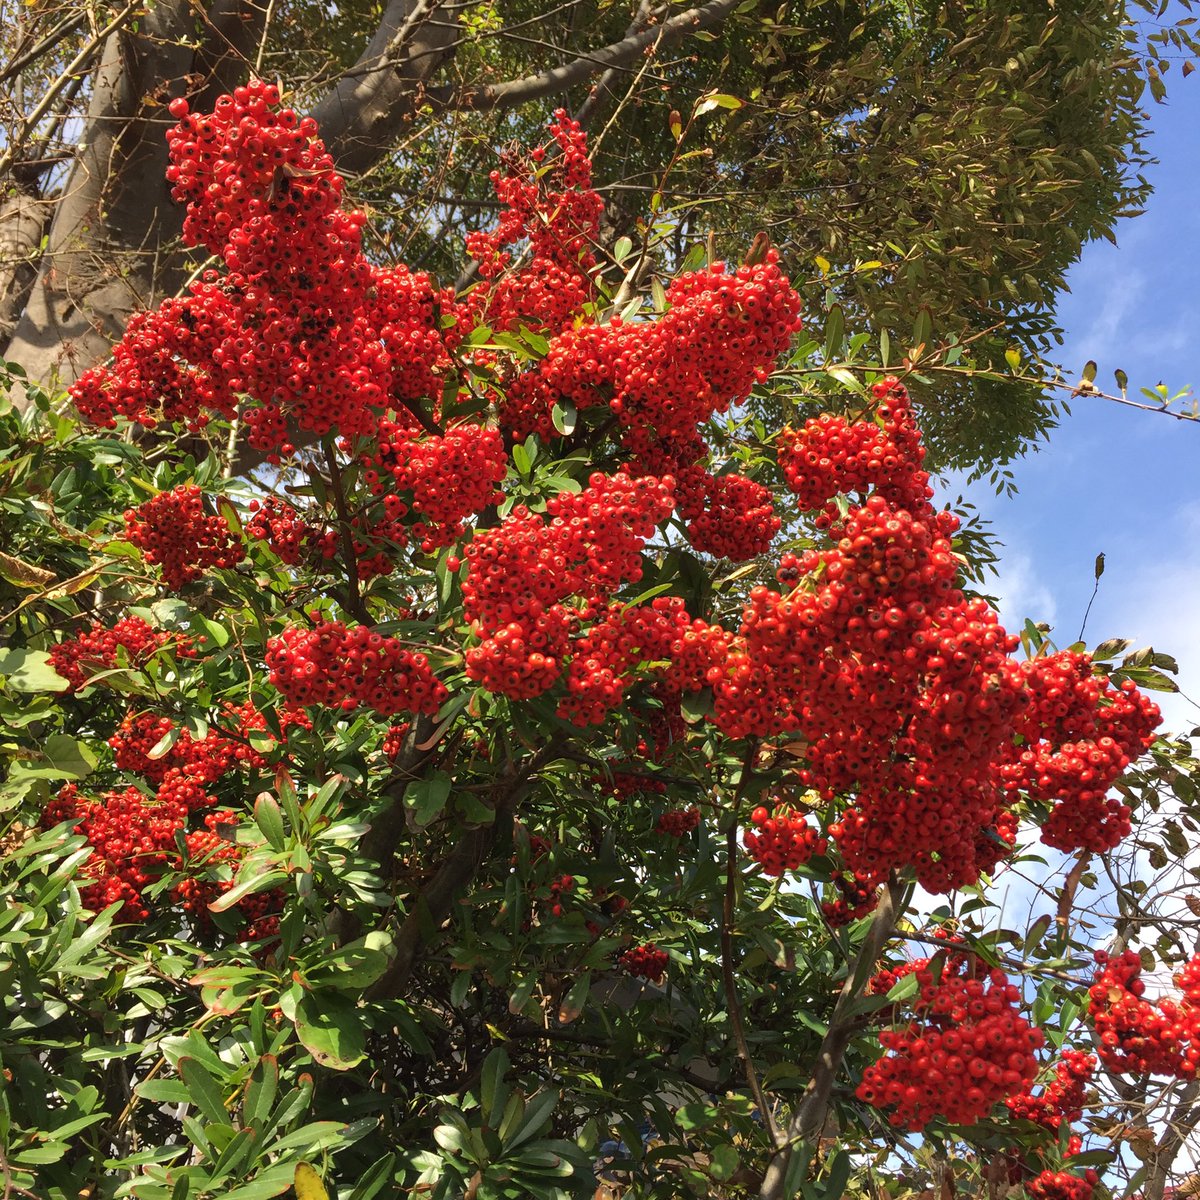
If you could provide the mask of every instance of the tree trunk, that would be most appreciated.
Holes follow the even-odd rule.
[[[189,272],[179,242],[182,212],[172,203],[164,176],[168,158],[164,134],[170,123],[166,106],[173,97],[187,93],[198,106],[209,104],[236,83],[260,31],[260,9],[242,0],[215,0],[204,16],[186,0],[165,0],[144,13],[137,28],[117,29],[101,49],[79,153],[55,206],[47,244],[37,275],[5,351],[7,357],[22,364],[31,378],[64,385],[106,354],[133,312],[179,290]]]

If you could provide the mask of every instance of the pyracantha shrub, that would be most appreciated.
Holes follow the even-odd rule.
[[[1103,855],[1131,833],[1132,806],[1109,793],[1152,742],[1160,714],[1129,680],[1077,648],[1016,658],[1021,643],[967,584],[958,517],[936,506],[913,400],[901,378],[870,374],[852,416],[825,414],[738,443],[734,429],[798,331],[803,301],[770,248],[739,265],[694,255],[651,303],[616,308],[585,133],[560,111],[544,147],[505,151],[492,178],[500,215],[465,239],[473,283],[460,293],[403,264],[382,264],[313,121],[280,104],[276,87],[254,82],[201,113],[173,102],[169,178],[187,241],[215,262],[180,296],[134,318],[110,361],[84,373],[70,391],[81,414],[98,426],[178,426],[271,464],[215,495],[222,462],[161,464],[153,498],[99,518],[162,570],[114,585],[127,616],[83,603],[44,635],[73,734],[90,742],[34,800],[43,832],[73,826],[79,900],[140,938],[188,948],[163,982],[199,1038],[198,1013],[253,1024],[225,1046],[314,1072],[358,1071],[350,1087],[317,1089],[318,1141],[362,1133],[373,1157],[348,1158],[363,1177],[394,1157],[397,1193],[441,1186],[404,1139],[437,1111],[442,1149],[500,1141],[507,1101],[478,1140],[470,1123],[507,1085],[494,1045],[532,1062],[583,1050],[624,1073],[597,1083],[570,1057],[558,1083],[582,1109],[592,1086],[668,1117],[658,1062],[685,1056],[669,1087],[710,1103],[712,1081],[778,1054],[816,1062],[843,972],[868,1000],[848,1038],[857,1099],[905,1130],[1019,1117],[1036,1150],[1011,1157],[1032,1200],[1087,1200],[1093,1179],[1070,1166],[1093,1060],[1067,1049],[1035,1095],[1043,1036],[1024,1015],[1019,987],[963,946],[870,976],[850,956],[906,885],[942,895],[973,887],[1017,853],[1021,829],[1057,850]],[[1145,1001],[1134,955],[1101,961],[1089,1004],[1101,1061],[1113,1070],[1189,1077],[1197,1061],[1200,966],[1180,972],[1180,1000]],[[244,1073],[209,1092],[237,1153],[258,1126],[242,1117],[259,1081]],[[148,1196],[173,1195],[207,1150],[165,1159],[146,1136]],[[721,1107],[722,1148],[769,1161],[762,1116],[732,1122]],[[534,1164],[574,1162],[580,1147],[531,1129],[523,1149]],[[177,1081],[149,1077],[140,1120],[162,1123]],[[885,1054],[865,1067],[858,1027],[874,1020]],[[541,1110],[552,1095],[512,1092],[512,1113]],[[1040,1151],[1061,1131],[1068,1152],[1057,1171]],[[710,1190],[729,1161],[714,1154],[699,1176]],[[475,1163],[442,1190],[472,1189]]]

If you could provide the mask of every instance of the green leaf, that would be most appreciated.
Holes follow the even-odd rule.
[[[484,1062],[481,1074],[480,1087],[480,1105],[486,1124],[497,1127],[510,1091],[503,1081],[510,1067],[510,1059],[502,1046],[490,1052]]]
[[[845,321],[843,309],[838,303],[830,308],[827,318],[826,327],[825,358],[827,362],[835,362],[840,359],[844,338]]]
[[[84,778],[96,769],[98,761],[92,750],[84,743],[64,734],[56,733],[48,736],[39,748],[40,756],[20,759],[14,763],[11,774],[14,781],[21,779],[77,779]]]
[[[51,664],[50,654],[46,651],[23,649],[0,650],[0,677],[4,677],[5,685],[12,691],[27,693],[46,692],[62,692],[70,686],[69,681],[58,675]]]
[[[414,823],[419,827],[426,826],[443,812],[450,794],[452,783],[451,777],[447,773],[439,771],[412,784],[404,792],[404,805],[412,817]]]
[[[187,1089],[189,1100],[204,1117],[207,1122],[217,1125],[229,1124],[229,1115],[224,1103],[219,1083],[207,1069],[195,1059],[190,1057],[183,1057],[178,1061],[177,1068]]]
[[[286,845],[286,837],[281,808],[273,796],[265,792],[257,797],[254,804],[254,815],[255,823],[273,850],[282,851]]]
[[[214,912],[223,912],[235,906],[246,896],[276,887],[288,878],[285,872],[278,870],[261,871],[251,868],[247,877],[209,904],[209,909]]]
[[[294,1023],[299,1039],[320,1065],[336,1070],[347,1070],[365,1058],[365,1031],[362,1014],[353,1001],[335,993],[305,993],[296,1006]]]
[[[843,366],[827,366],[826,373],[852,391],[863,392],[863,385],[855,374]]]
[[[710,1173],[717,1181],[725,1181],[731,1179],[739,1164],[740,1159],[737,1151],[732,1145],[722,1144],[714,1147],[711,1153]]]
[[[555,404],[552,409],[552,423],[557,432],[566,436],[573,433],[577,425],[578,414],[575,404],[568,399],[562,399]]]

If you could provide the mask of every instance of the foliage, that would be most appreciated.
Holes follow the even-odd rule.
[[[7,760],[0,849],[0,1148],[6,1188],[22,1196],[258,1199],[314,1186],[309,1163],[340,1196],[586,1197],[601,1185],[634,1197],[910,1195],[931,1185],[1077,1196],[1101,1185],[1160,1194],[1175,1156],[1123,1054],[1131,1037],[1169,1048],[1153,1065],[1170,1115],[1192,1102],[1186,1062],[1200,1045],[1195,965],[1180,974],[1181,999],[1146,1003],[1133,961],[1102,998],[1124,1014],[1082,1104],[1057,1070],[1062,1049],[1088,1050],[1094,948],[1108,929],[1073,916],[1102,866],[1121,901],[1116,953],[1156,926],[1153,896],[1122,875],[1124,834],[1177,873],[1197,821],[1194,759],[1186,741],[1155,740],[1148,690],[1172,688],[1170,657],[1117,643],[1056,649],[1033,624],[1011,639],[970,586],[955,518],[934,508],[905,385],[876,364],[804,349],[775,377],[802,304],[764,244],[728,269],[699,244],[671,284],[628,298],[594,253],[598,205],[581,131],[561,114],[547,143],[508,160],[500,226],[469,242],[482,282],[460,296],[362,254],[363,221],[340,204],[341,181],[313,135],[260,87],[226,100],[211,118],[174,105],[174,188],[189,206],[187,230],[224,268],[135,322],[113,357],[72,389],[79,415],[31,384],[32,406],[2,412],[0,748]],[[984,1029],[975,1057],[1017,1111],[984,1102],[949,1108],[908,1032]],[[1040,863],[1037,834],[1073,856],[1049,882],[1056,908],[1024,929],[999,928],[992,878]],[[926,1089],[920,1137],[866,1084],[870,1070]],[[989,1058],[984,1015],[996,1017],[1051,1086],[1030,1092],[1034,1068]],[[848,410],[781,429],[766,417],[799,378],[811,410]],[[279,461],[244,478],[231,472],[246,441]],[[1143,962],[1182,965],[1188,949],[1167,938]],[[917,880],[937,895],[931,912],[914,902]],[[1129,1179],[1123,1144],[1147,1166]]]
[[[580,0],[453,5],[429,0],[280,1],[235,18],[222,7],[197,31],[186,0],[162,0],[153,11],[99,6],[93,18],[55,3],[1,5],[13,91],[0,106],[6,252],[0,263],[0,321],[9,349],[41,382],[67,384],[102,356],[145,297],[171,294],[204,265],[181,250],[177,214],[161,191],[163,109],[180,94],[204,106],[251,71],[286,81],[297,106],[321,117],[335,158],[373,218],[370,251],[376,261],[404,262],[454,281],[461,231],[489,226],[498,211],[487,180],[512,146],[535,140],[550,96],[592,129],[605,214],[598,239],[611,269],[641,289],[671,279],[691,242],[711,237],[714,257],[731,257],[766,228],[793,278],[806,280],[805,315],[823,339],[828,325],[939,351],[968,343],[985,375],[943,374],[914,384],[932,464],[995,472],[1053,427],[1061,409],[1044,387],[1060,335],[1053,312],[1068,269],[1089,239],[1114,236],[1119,217],[1139,211],[1147,195],[1144,94],[1161,101],[1171,64],[1196,52],[1189,0],[1168,17],[1155,0],[971,3],[821,0],[775,5],[709,0],[695,8]]]

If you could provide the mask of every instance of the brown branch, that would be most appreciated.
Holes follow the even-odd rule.
[[[492,823],[461,832],[457,842],[429,881],[413,900],[396,937],[394,957],[387,970],[367,993],[372,1000],[398,997],[412,975],[418,954],[452,913],[454,902],[474,878],[497,843],[503,828],[540,769],[557,753],[558,739],[554,738],[521,769],[510,768],[502,776],[489,807],[495,816]]]
[[[726,997],[726,1005],[739,1055],[742,1061],[747,1081],[773,1145],[778,1146],[781,1140],[779,1129],[769,1106],[753,1063],[745,1030],[734,968],[733,935],[738,877],[738,848],[737,841],[739,808],[748,788],[757,751],[757,742],[752,742],[743,759],[741,775],[734,795],[726,838],[726,874],[720,935],[722,973]]]
[[[1155,1145],[1147,1164],[1148,1174],[1143,1190],[1144,1200],[1163,1200],[1168,1178],[1176,1157],[1183,1147],[1185,1134],[1191,1134],[1200,1118],[1200,1105],[1194,1104],[1200,1094],[1200,1080],[1192,1079],[1181,1089],[1173,1110],[1166,1122],[1166,1128]]]
[[[18,74],[26,67],[54,47],[64,38],[72,33],[85,22],[86,13],[78,12],[67,17],[56,26],[38,43],[30,49],[14,58],[0,70],[0,83]]]
[[[26,137],[53,105],[59,94],[75,77],[110,36],[122,27],[140,5],[141,0],[132,0],[116,16],[81,47],[77,54],[45,91],[41,99],[31,112],[23,118],[5,152],[0,155],[0,175],[7,171],[20,152]]]
[[[627,66],[654,44],[666,49],[681,41],[690,34],[711,29],[722,24],[736,9],[740,0],[710,0],[705,3],[676,14],[660,26],[644,29],[592,53],[578,55],[571,61],[535,75],[477,89],[468,89],[450,93],[445,89],[433,89],[430,95],[452,108],[477,111],[493,111],[511,108],[560,93],[610,69]]]
[[[894,871],[882,893],[873,921],[854,961],[849,968],[828,1029],[820,1047],[812,1076],[787,1128],[786,1141],[769,1162],[759,1194],[761,1200],[786,1200],[785,1187],[789,1165],[795,1148],[818,1137],[825,1124],[835,1079],[858,1022],[851,1010],[860,997],[870,975],[870,965],[877,961],[885,943],[892,933],[900,912],[901,882]]]
[[[330,473],[331,486],[339,522],[341,546],[347,581],[347,610],[362,624],[368,625],[372,623],[361,594],[358,573],[358,560],[355,552],[351,520],[348,510],[340,471],[333,442],[329,439],[325,446],[325,460]]]

